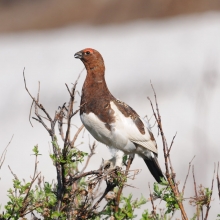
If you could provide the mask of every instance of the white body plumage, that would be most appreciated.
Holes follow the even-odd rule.
[[[132,155],[137,154],[142,157],[151,157],[155,155],[151,152],[157,153],[156,143],[153,139],[152,141],[149,132],[150,128],[148,122],[142,119],[141,119],[145,126],[145,134],[141,134],[137,127],[131,118],[124,116],[118,109],[116,105],[112,102],[110,102],[110,106],[114,111],[115,122],[111,124],[109,130],[105,125],[105,123],[100,120],[95,114],[90,112],[89,114],[84,113],[81,115],[81,119],[84,125],[93,136],[97,140],[104,144],[105,144],[111,148],[116,149],[120,151],[116,151],[115,158],[116,156],[116,165],[121,166],[123,153],[122,155],[121,151],[127,154]]]

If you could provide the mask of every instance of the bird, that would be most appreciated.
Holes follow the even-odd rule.
[[[129,155],[132,159],[137,154],[143,159],[150,172],[159,184],[164,176],[157,159],[158,153],[157,145],[150,126],[149,122],[143,119],[128,105],[113,96],[109,90],[105,78],[105,64],[102,55],[97,50],[90,48],[86,48],[74,54],[74,57],[81,60],[86,69],[87,73],[82,89],[80,106],[80,117],[82,122],[85,127],[94,138],[105,145],[107,145],[114,154],[114,159],[110,162],[114,161],[114,166],[122,167],[123,155]]]

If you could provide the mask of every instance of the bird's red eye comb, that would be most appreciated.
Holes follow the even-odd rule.
[[[84,52],[87,54],[92,54],[94,50],[90,48],[86,48],[85,50],[84,48]]]

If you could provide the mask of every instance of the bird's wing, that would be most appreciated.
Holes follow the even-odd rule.
[[[127,138],[128,136],[129,140],[137,144],[142,146],[147,149],[157,154],[158,153],[157,148],[156,142],[150,130],[149,131],[147,127],[143,127],[145,128],[145,134],[140,133],[140,132],[137,127],[135,123],[134,123],[132,119],[127,118],[126,121],[126,126],[124,126],[125,131],[127,134]]]
[[[153,135],[150,129],[149,123],[140,118],[138,114],[129,106],[122,102],[118,102],[116,99],[117,102],[111,102],[111,107],[114,111],[114,115],[116,120],[116,128],[121,130],[121,133],[122,131],[124,135],[126,135],[129,140],[157,154],[158,153],[157,149],[157,145]]]

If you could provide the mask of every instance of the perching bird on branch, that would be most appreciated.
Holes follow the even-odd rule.
[[[147,166],[157,182],[161,182],[160,178],[164,176],[158,163],[157,158],[158,151],[156,142],[152,133],[148,122],[140,118],[138,114],[129,106],[123,102],[118,100],[110,93],[105,80],[105,67],[103,58],[99,52],[91,48],[87,48],[76,53],[74,56],[82,61],[87,71],[87,75],[82,90],[80,116],[83,124],[96,140],[116,150],[115,156],[115,166],[122,166],[122,161],[124,153],[133,157],[137,154],[142,157]]]

